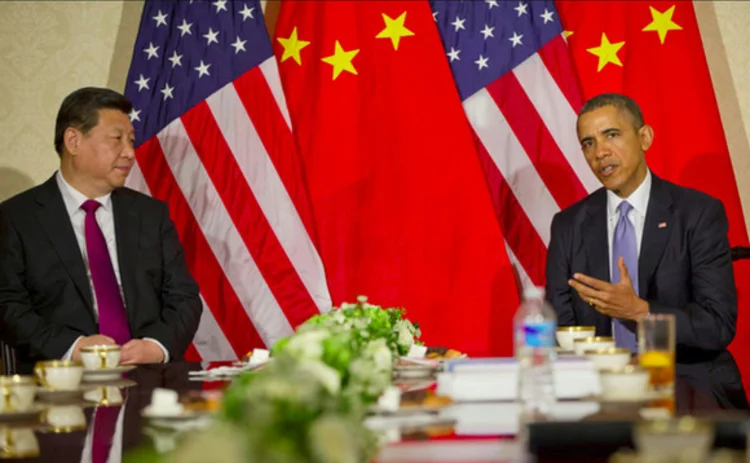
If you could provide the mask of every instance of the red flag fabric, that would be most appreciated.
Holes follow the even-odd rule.
[[[407,307],[407,317],[420,324],[427,345],[442,345],[476,355],[510,355],[512,351],[511,319],[518,303],[517,288],[469,128],[428,3],[408,1],[356,2],[292,2],[282,3],[275,32],[274,45],[294,131],[304,165],[322,259],[334,304],[353,300],[358,295],[367,295],[372,303]]]
[[[646,122],[654,127],[656,141],[646,155],[649,166],[657,175],[681,185],[701,190],[721,200],[725,206],[729,221],[729,238],[732,246],[748,244],[748,236],[727,144],[692,2],[632,2],[564,1],[557,4],[574,65],[577,71],[584,99],[605,92],[620,92],[634,98],[641,106]],[[745,377],[746,389],[750,384],[750,319],[746,314],[750,304],[750,296],[742,288],[750,275],[746,264],[734,264],[739,300],[739,316],[737,333],[731,349]]]

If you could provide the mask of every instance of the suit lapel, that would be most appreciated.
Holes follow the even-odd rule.
[[[595,192],[581,226],[585,259],[588,265],[587,271],[589,276],[604,281],[609,281],[610,277],[609,270],[609,257],[607,235],[606,190],[602,188]],[[609,335],[611,331],[611,325],[610,318],[589,306],[589,310],[593,313],[596,320],[597,331],[598,335]]]
[[[641,250],[639,258],[639,296],[647,299],[649,292],[648,283],[653,275],[664,250],[673,225],[672,199],[664,182],[652,173],[652,184],[641,243]]]
[[[119,268],[128,319],[132,320],[135,285],[134,275],[136,264],[137,251],[139,246],[140,226],[140,216],[132,207],[133,196],[125,190],[120,189],[113,192],[112,196],[114,221]]]
[[[595,193],[582,224],[583,244],[586,255],[586,260],[590,265],[589,272],[589,276],[605,281],[610,281],[607,233],[606,190],[600,189]]]
[[[36,210],[36,216],[60,260],[64,265],[79,293],[93,315],[93,307],[91,290],[86,272],[81,250],[75,236],[68,212],[54,175],[50,180],[44,183],[36,199],[40,207]]]

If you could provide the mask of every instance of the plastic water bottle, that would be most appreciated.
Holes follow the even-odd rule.
[[[556,314],[550,304],[545,300],[543,288],[531,287],[524,290],[523,299],[514,319],[515,355],[519,363],[519,396],[522,415],[529,420],[542,419],[549,416],[556,402],[553,373],[553,365],[556,355],[555,348],[556,344],[555,337],[557,322]]]

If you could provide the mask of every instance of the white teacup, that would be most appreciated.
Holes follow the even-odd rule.
[[[2,427],[0,430],[0,458],[30,458],[38,456],[40,454],[38,441],[34,433],[33,429],[27,428],[18,428]]]
[[[625,367],[630,363],[632,355],[631,350],[624,348],[611,347],[611,348],[587,350],[583,354],[592,361],[597,369],[619,369]]]
[[[61,433],[62,432],[71,432],[84,429],[86,428],[86,418],[81,406],[75,405],[53,405],[48,407],[45,413],[45,420],[53,432]]]
[[[556,339],[561,348],[568,351],[574,350],[574,340],[583,338],[594,337],[595,335],[595,326],[565,326],[563,327],[558,327],[556,331]]]
[[[101,386],[84,392],[84,399],[102,406],[112,406],[121,405],[123,402],[123,397],[120,388],[112,386]]]
[[[83,373],[83,364],[71,361],[49,360],[51,361],[40,361],[35,364],[35,373],[41,384],[48,389],[57,390],[76,390],[80,385]]]
[[[0,402],[0,413],[15,412],[21,412],[29,410],[34,402],[36,391],[36,384],[33,377],[15,375],[13,376],[0,376],[0,392],[2,395]]]
[[[179,397],[177,392],[173,390],[162,388],[155,388],[153,391],[150,405],[146,407],[145,412],[154,415],[181,415],[184,411],[184,407],[179,401]]]
[[[638,366],[629,365],[625,367],[617,369],[606,369],[600,371],[600,377],[603,397],[612,400],[624,400],[644,398],[648,390],[650,375],[648,371]]]
[[[610,348],[615,347],[615,342],[613,337],[603,337],[591,337],[576,339],[574,341],[574,350],[576,355],[583,356],[586,350],[593,350]]]
[[[111,369],[117,367],[119,364],[121,348],[116,345],[95,345],[82,347],[80,350],[81,359],[86,370],[94,370]]]

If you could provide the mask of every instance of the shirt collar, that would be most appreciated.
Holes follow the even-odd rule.
[[[618,196],[613,192],[607,189],[607,203],[608,213],[610,217],[617,217],[617,208],[622,201],[627,200],[635,210],[637,212],[643,217],[646,215],[652,181],[652,177],[648,168],[647,173],[645,178],[642,182],[629,197],[624,199]]]
[[[71,216],[80,209],[84,202],[90,199],[70,185],[64,178],[60,171],[58,169],[56,176],[56,180],[64,201],[69,216]],[[111,205],[111,192],[99,197],[93,199],[100,203],[104,209],[109,209]]]

